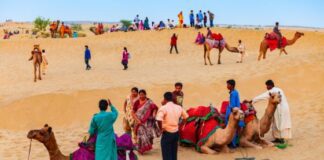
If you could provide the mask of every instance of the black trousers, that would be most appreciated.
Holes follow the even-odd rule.
[[[92,68],[91,67],[89,63],[89,59],[85,59],[86,68],[87,70]]]
[[[173,48],[175,48],[177,54],[178,52],[177,45],[171,45],[170,52],[171,55]]]
[[[161,142],[162,156],[163,160],[177,160],[178,143],[179,139],[179,133],[177,132],[175,133],[163,132]]]
[[[126,61],[122,61],[123,67],[124,65],[124,70],[127,70],[128,68],[128,62]]]

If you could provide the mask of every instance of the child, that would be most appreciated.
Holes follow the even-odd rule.
[[[238,63],[242,63],[243,62],[243,58],[245,54],[245,46],[240,39],[238,42],[239,43],[238,46],[239,54],[239,58],[237,62]]]
[[[127,70],[128,68],[128,64],[129,54],[126,47],[125,46],[122,54],[122,63],[124,67],[124,70]]]

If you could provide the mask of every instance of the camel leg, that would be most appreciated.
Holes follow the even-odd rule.
[[[211,63],[210,56],[210,49],[207,54],[207,55],[210,65],[214,65]]]
[[[206,45],[204,45],[204,61],[206,66],[207,64],[206,60],[206,56],[207,52],[206,54],[207,50]]]
[[[266,55],[267,51],[266,49],[263,53],[263,59],[266,59]]]
[[[34,82],[38,81],[37,80],[36,71],[37,71],[36,64],[34,64]]]
[[[221,54],[223,50],[223,49],[220,48],[219,50],[218,59],[218,64],[221,64]]]
[[[213,150],[206,145],[202,145],[204,146],[201,146],[201,151],[206,154],[216,154],[217,152]]]
[[[247,138],[241,137],[240,141],[240,145],[244,147],[251,147],[257,149],[262,149],[262,147],[251,142],[246,139]]]
[[[267,147],[272,147],[275,145],[273,143],[264,139],[263,138],[260,142],[262,143],[260,144],[263,144]]]
[[[38,64],[38,68],[39,76],[39,80],[42,80],[41,75],[41,64]]]
[[[259,52],[258,61],[260,61],[263,54],[263,52],[261,51]]]

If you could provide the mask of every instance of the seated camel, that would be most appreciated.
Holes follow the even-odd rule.
[[[211,135],[201,147],[200,147],[202,152],[208,154],[213,154],[218,153],[212,148],[216,147],[221,149],[219,150],[227,153],[231,150],[228,148],[228,144],[230,144],[234,137],[237,129],[238,127],[238,122],[242,120],[244,120],[244,115],[243,111],[238,108],[233,108],[231,115],[230,115],[228,123],[226,127],[217,129],[214,134]]]
[[[270,129],[271,123],[272,125],[272,120],[278,104],[281,102],[281,97],[280,93],[268,93],[270,94],[270,98],[268,102],[268,105],[265,112],[263,117],[260,120],[256,117],[251,121],[247,123],[240,138],[240,146],[247,147],[252,147],[258,149],[262,149],[262,147],[254,143],[258,143],[264,146],[273,146],[273,143],[262,138]],[[245,104],[247,105],[251,105],[253,104],[247,103]]]
[[[55,138],[54,133],[49,125],[45,124],[43,128],[41,129],[34,130],[30,130],[27,135],[27,138],[32,139],[34,139],[40,142],[45,146],[48,151],[50,159],[51,160],[93,160],[95,159],[94,152],[95,144],[96,138],[92,137],[90,137],[88,141],[79,144],[80,148],[73,153],[68,156],[62,154],[62,153],[59,148]],[[127,134],[123,135],[119,137],[118,138],[116,134],[116,141],[118,149],[118,159],[124,159],[135,160],[138,158],[137,157],[133,151],[134,146],[132,142],[131,141],[131,136]]]

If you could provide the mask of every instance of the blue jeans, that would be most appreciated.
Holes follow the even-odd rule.
[[[213,20],[210,20],[210,27],[214,27]]]

